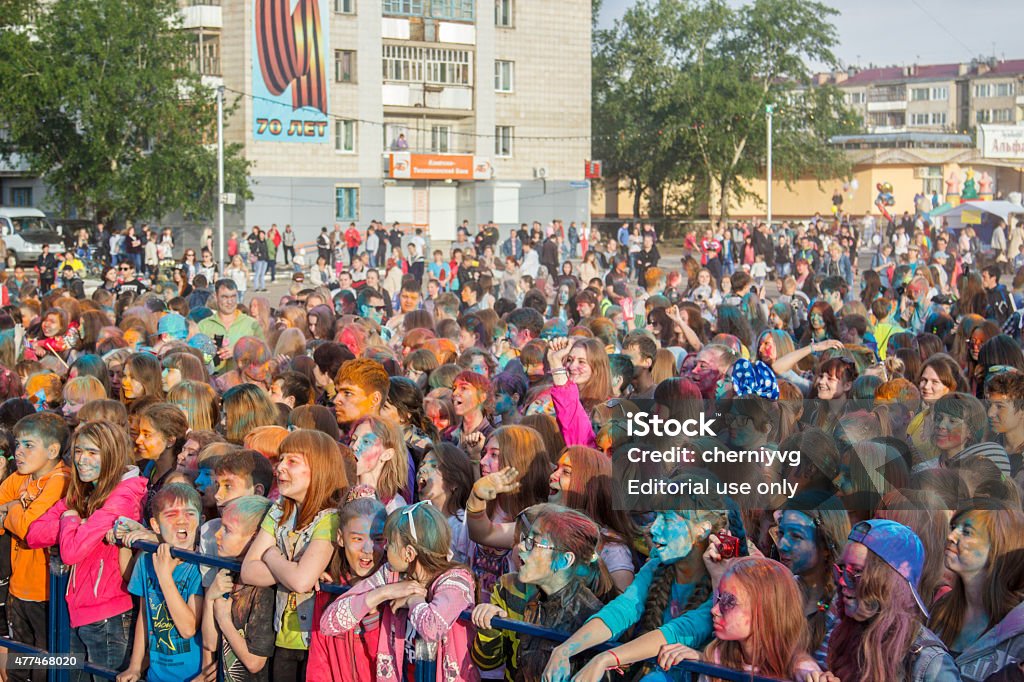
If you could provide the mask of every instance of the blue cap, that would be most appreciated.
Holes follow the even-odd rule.
[[[177,340],[185,340],[188,336],[188,325],[186,319],[178,313],[171,312],[163,315],[158,322],[157,334],[168,334]]]
[[[898,573],[908,582],[915,599],[925,618],[929,618],[929,613],[918,591],[918,587],[924,566],[925,554],[923,546],[919,538],[912,529],[900,523],[889,520],[872,519],[856,523],[848,536],[848,541],[860,543],[864,545]]]

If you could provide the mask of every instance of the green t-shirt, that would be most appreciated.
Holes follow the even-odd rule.
[[[283,508],[276,503],[263,519],[260,529],[275,538],[276,546],[292,561],[298,561],[311,541],[322,540],[333,543],[340,526],[338,513],[333,508],[320,512],[307,527],[296,531],[294,511],[289,519],[283,520]],[[300,650],[308,649],[313,619],[314,592],[302,593],[289,592],[278,585],[275,613],[277,625],[276,647]]]

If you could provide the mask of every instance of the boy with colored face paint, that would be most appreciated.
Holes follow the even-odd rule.
[[[129,592],[141,598],[135,634],[135,643],[128,669],[118,676],[118,682],[137,682],[142,679],[154,682],[189,680],[199,675],[201,660],[200,626],[203,601],[199,565],[180,561],[171,555],[171,548],[194,551],[201,513],[199,494],[187,484],[173,483],[163,487],[151,501],[155,517],[150,520],[151,529],[159,534],[162,542],[155,554],[144,553],[137,562],[129,584]],[[148,653],[149,669],[143,674],[143,666]]]
[[[334,380],[336,392],[333,402],[338,423],[346,432],[353,423],[367,415],[378,415],[388,393],[389,381],[388,374],[380,363],[366,358],[358,358],[343,363]]]
[[[492,670],[504,665],[508,679],[540,679],[543,668],[556,643],[542,638],[524,636],[492,627],[494,617],[528,621],[535,625],[565,631],[575,631],[616,592],[598,554],[601,532],[597,524],[580,512],[556,504],[539,504],[526,509],[520,516],[517,525],[519,542],[516,548],[522,563],[518,572],[504,575],[491,593],[490,603],[476,605],[471,618],[477,630],[472,653],[474,662],[483,670]]]
[[[62,417],[52,413],[40,413],[24,417],[15,425],[14,436],[16,445],[14,461],[17,469],[0,486],[0,526],[17,541],[11,543],[11,559],[10,598],[6,607],[15,640],[44,649],[48,646],[47,635],[48,566],[46,549],[29,549],[25,542],[31,524],[42,516],[64,496],[68,486],[70,473],[60,458],[69,438],[69,431]],[[10,680],[42,680],[46,678],[46,671],[34,671],[31,675],[23,670],[7,672]]]

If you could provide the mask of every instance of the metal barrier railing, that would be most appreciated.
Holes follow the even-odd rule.
[[[55,555],[50,562],[48,621],[50,635],[50,650],[46,651],[5,637],[0,637],[0,647],[5,647],[9,652],[45,656],[71,654],[71,630],[65,595],[69,578],[69,567],[63,564]],[[684,661],[674,668],[688,674],[691,682],[696,682],[701,675],[718,678],[730,682],[779,682],[775,679],[754,675],[750,673],[696,661]],[[572,634],[519,621],[494,617],[491,622],[495,628],[560,642],[567,640]],[[241,563],[214,556],[172,548],[171,555],[185,561],[240,572]],[[83,672],[105,679],[115,680],[119,672],[84,661]],[[71,670],[51,668],[48,672],[48,682],[69,682]],[[320,583],[320,590],[342,595],[349,588],[331,583]],[[152,553],[156,552],[159,543],[137,540],[132,547]],[[469,611],[464,611],[459,619],[469,622],[471,615]],[[612,648],[619,642],[610,642],[596,649],[600,650]],[[418,661],[416,665],[434,665],[434,661]],[[425,679],[417,673],[417,679]]]

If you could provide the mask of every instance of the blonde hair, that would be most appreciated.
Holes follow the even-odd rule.
[[[191,430],[213,430],[218,426],[220,419],[220,410],[219,401],[213,388],[208,384],[193,381],[183,380],[173,387],[168,394],[168,402],[176,405],[184,411]]]
[[[106,391],[99,379],[90,375],[82,375],[68,381],[63,390],[63,397],[65,401],[69,401],[73,400],[78,402],[87,401],[104,400],[107,396]]]

